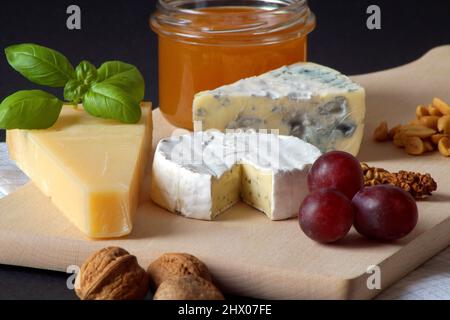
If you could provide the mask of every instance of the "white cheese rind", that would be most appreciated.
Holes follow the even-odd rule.
[[[248,78],[213,90],[201,92],[195,96],[193,106],[193,117],[195,130],[200,131],[214,128],[223,131],[227,129],[278,129],[280,134],[296,136],[318,147],[321,151],[342,150],[357,155],[363,138],[365,110],[365,90],[338,71],[312,63],[298,63],[283,67],[256,77]]]
[[[258,133],[223,133],[211,132],[200,132],[161,140],[156,149],[153,163],[151,196],[154,202],[172,212],[178,213],[189,218],[211,220],[237,202],[241,196],[244,201],[264,212],[271,220],[282,220],[296,215],[301,202],[307,193],[306,176],[310,166],[322,154],[317,148],[295,137]],[[254,188],[245,195],[242,180],[245,175]],[[258,199],[264,195],[267,199]]]

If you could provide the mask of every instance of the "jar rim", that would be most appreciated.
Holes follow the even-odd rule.
[[[160,35],[176,37],[181,41],[200,43],[207,40],[212,45],[211,38],[217,40],[218,44],[228,43],[243,44],[250,42],[270,43],[284,41],[306,35],[315,28],[315,15],[310,11],[307,0],[250,0],[244,1],[204,0],[200,1],[190,0],[159,0],[156,12],[151,15],[150,24],[153,30]],[[234,11],[224,11],[217,14],[204,8],[219,7],[260,9],[262,10]],[[195,23],[204,18],[208,19],[215,27],[199,26]],[[222,22],[232,19],[232,24],[217,26]],[[272,25],[269,21],[276,21]]]
[[[222,7],[223,5],[228,2],[224,1],[213,0],[205,1],[193,1],[198,6],[194,8],[196,9],[183,8],[182,5],[185,5],[192,1],[180,0],[158,0],[157,7],[164,10],[199,15],[205,15],[209,13],[197,9],[202,8],[207,7],[201,3],[214,2],[220,3]],[[266,3],[269,5],[274,5],[279,4],[284,6],[274,7],[267,11],[271,11],[284,10],[288,5],[290,8],[299,7],[303,7],[307,6],[307,0],[271,0],[267,1],[261,1]],[[259,2],[258,0],[248,1],[239,1],[241,6],[243,2],[245,7],[249,5],[249,4]],[[235,15],[232,11],[224,14]]]

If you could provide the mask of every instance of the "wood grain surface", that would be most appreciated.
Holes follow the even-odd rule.
[[[123,247],[137,256],[142,266],[146,268],[151,261],[166,251],[188,252],[197,256],[209,266],[218,285],[226,292],[258,298],[289,299],[352,299],[373,297],[450,244],[450,160],[441,156],[436,152],[417,157],[407,155],[390,143],[378,144],[371,141],[371,132],[381,120],[388,120],[390,126],[406,122],[414,118],[415,108],[419,103],[428,103],[436,96],[450,101],[450,45],[434,49],[416,62],[391,70],[352,77],[366,88],[368,109],[364,142],[359,157],[370,164],[394,171],[403,169],[431,173],[438,183],[438,192],[427,200],[418,202],[420,214],[419,223],[415,230],[403,240],[392,243],[378,243],[364,239],[353,230],[344,240],[332,245],[321,245],[310,240],[300,231],[296,220],[271,222],[261,213],[240,203],[212,222],[190,220],[170,213],[148,201],[148,176],[144,182],[145,188],[133,232],[130,236],[117,240],[89,240],[73,227],[42,193],[31,183],[0,201],[0,263],[63,271],[70,265],[81,265],[85,258],[97,249],[111,245]],[[155,109],[153,147],[163,137],[186,132],[170,126]],[[369,290],[365,282],[372,275],[366,271],[372,265],[380,266],[382,290]]]

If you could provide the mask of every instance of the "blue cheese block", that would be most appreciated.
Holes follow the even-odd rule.
[[[334,150],[342,150],[355,155],[359,152],[364,130],[365,104],[365,90],[346,76],[333,69],[312,63],[298,63],[282,67],[259,76],[243,79],[233,84],[223,86],[213,90],[200,92],[195,96],[193,107],[194,131],[201,131],[214,128],[223,131],[230,129],[276,129],[282,135],[292,135],[316,146],[323,152]]]

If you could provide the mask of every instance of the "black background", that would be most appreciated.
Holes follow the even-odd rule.
[[[0,47],[26,42],[38,43],[61,51],[75,64],[82,60],[86,59],[97,65],[106,60],[118,59],[134,64],[139,67],[145,77],[147,85],[146,99],[151,100],[157,105],[157,48],[156,37],[151,31],[148,24],[149,15],[154,9],[156,1],[120,0],[113,1],[101,0],[77,0],[19,1],[2,1],[0,5]],[[409,0],[310,0],[310,6],[317,16],[317,29],[309,36],[309,60],[335,68],[347,74],[360,74],[393,67],[413,61],[435,46],[446,44],[450,44],[450,0],[413,1]],[[0,267],[0,298],[73,298],[74,294],[65,288],[66,276],[62,274],[9,267]],[[2,51],[0,57],[0,100],[18,90],[36,88],[8,66]],[[66,8],[72,4],[80,5],[82,12],[82,30],[69,31],[66,27]],[[382,30],[368,30],[366,26],[366,8],[372,4],[380,5],[382,13]],[[0,133],[0,140],[5,138]]]

